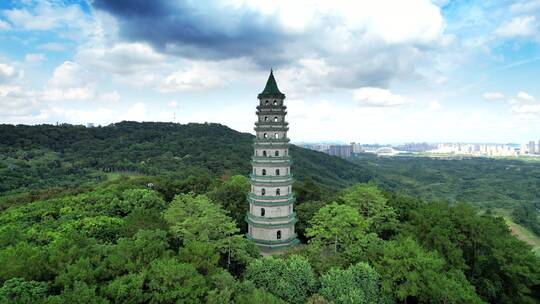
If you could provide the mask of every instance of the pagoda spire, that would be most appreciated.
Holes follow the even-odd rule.
[[[264,89],[258,96],[258,98],[281,98],[281,99],[285,98],[285,94],[281,93],[279,89],[276,81],[273,74],[273,70],[272,68],[269,77],[267,81]]]

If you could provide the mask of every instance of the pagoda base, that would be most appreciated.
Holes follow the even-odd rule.
[[[278,244],[270,244],[263,242],[265,241],[258,242],[257,240],[253,239],[252,239],[259,248],[262,256],[266,256],[285,253],[288,250],[294,247],[299,244],[299,239],[295,238]]]

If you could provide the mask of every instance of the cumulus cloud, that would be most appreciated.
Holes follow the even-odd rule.
[[[495,30],[495,33],[501,36],[506,37],[523,37],[521,38],[532,37],[537,34],[538,24],[535,16],[519,16],[503,24]]]
[[[88,74],[79,64],[71,61],[66,61],[57,67],[56,67],[51,78],[43,91],[42,98],[46,101],[75,101],[90,100],[96,96],[95,90]]]
[[[530,115],[535,115],[540,114],[540,102],[535,97],[524,91],[519,91],[514,98],[513,96],[507,100],[508,103],[511,107],[512,113],[525,116]]]
[[[439,7],[426,0],[416,0],[409,2],[383,0],[375,2],[351,1],[330,2],[326,1],[305,1],[283,2],[230,0],[222,2],[214,1],[202,3],[187,1],[171,1],[161,0],[146,2],[95,0],[93,5],[98,11],[115,17],[119,28],[119,35],[127,41],[148,43],[159,52],[197,61],[213,61],[236,58],[248,58],[260,68],[280,68],[287,75],[301,75],[306,84],[322,85],[317,80],[326,78],[325,83],[332,87],[387,86],[390,80],[415,73],[417,67],[430,61],[428,54],[434,50],[446,47],[450,40],[444,33],[445,25]],[[189,75],[170,73],[168,83],[174,87],[182,87]]]
[[[117,43],[110,47],[105,47],[83,48],[76,54],[76,60],[87,67],[105,71],[117,74],[128,74],[136,72],[146,68],[158,65],[164,61],[165,57],[161,54],[153,50],[149,45],[142,43]]]
[[[51,85],[59,87],[74,87],[84,85],[87,81],[87,77],[86,73],[80,65],[74,62],[66,61],[59,66],[55,68],[52,79],[49,81]]]
[[[482,96],[484,99],[489,100],[500,100],[505,98],[505,95],[499,92],[485,92]]]
[[[510,6],[511,11],[518,13],[528,13],[540,10],[540,0],[523,0],[515,3]]]
[[[17,80],[24,78],[24,71],[10,64],[0,62],[0,84],[17,82]]]
[[[87,19],[78,5],[60,5],[56,6],[48,1],[38,1],[35,6],[30,7],[9,9],[3,11],[3,14],[16,30],[39,30],[41,31],[54,29],[62,26],[69,27],[76,27],[80,28]]]
[[[0,19],[0,31],[3,30],[7,30],[11,29],[11,27],[9,23],[5,21]]]
[[[402,106],[409,103],[409,102],[405,97],[391,93],[389,90],[379,88],[369,87],[365,87],[354,90],[353,95],[353,99],[357,101],[361,106],[370,107],[389,107]]]
[[[44,61],[46,58],[45,54],[41,53],[30,53],[25,55],[25,61],[29,63],[35,63]]]

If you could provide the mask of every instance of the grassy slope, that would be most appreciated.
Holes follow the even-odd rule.
[[[502,216],[514,236],[515,236],[519,239],[527,243],[533,247],[532,249],[536,255],[540,256],[540,237],[536,235],[526,228],[514,222],[510,216],[510,212],[506,209],[500,209],[494,209],[494,214],[498,216]]]

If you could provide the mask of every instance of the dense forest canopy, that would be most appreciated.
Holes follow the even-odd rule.
[[[294,164],[297,222],[296,229],[302,244],[283,255],[261,258],[257,247],[244,237],[247,204],[252,136],[215,124],[187,124],[123,122],[105,127],[89,128],[78,126],[0,126],[0,208],[0,303],[510,303],[537,303],[540,299],[540,258],[533,253],[530,246],[514,237],[503,219],[493,212],[494,207],[511,208],[514,219],[533,230],[537,224],[538,166],[514,161],[477,159],[460,162],[434,161],[427,159],[381,159],[365,156],[350,161],[291,146]]]

